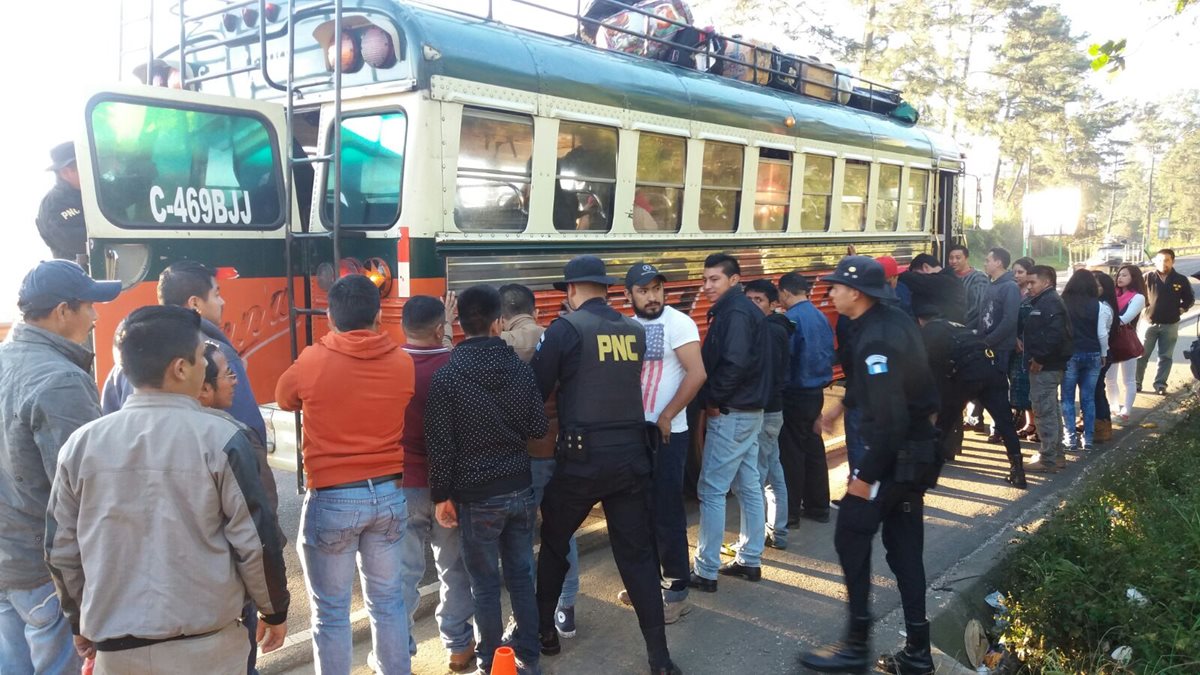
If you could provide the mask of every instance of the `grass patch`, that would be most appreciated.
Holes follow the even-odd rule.
[[[1200,673],[1200,414],[1192,408],[1187,419],[1163,437],[1144,443],[1130,460],[1107,469],[1010,554],[1001,568],[998,582],[1008,595],[1009,623],[1003,634],[1004,641],[1020,658],[1027,673]],[[1109,657],[1119,645],[1131,648],[1132,658],[1123,665]],[[1126,597],[1131,587],[1145,599]]]

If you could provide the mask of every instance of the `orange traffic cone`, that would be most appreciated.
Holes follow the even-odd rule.
[[[505,646],[501,646],[495,652],[491,670],[491,675],[517,675],[517,671],[515,653],[511,647]]]

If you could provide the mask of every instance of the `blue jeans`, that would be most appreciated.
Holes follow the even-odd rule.
[[[1173,356],[1178,337],[1179,324],[1151,324],[1144,321],[1139,328],[1140,338],[1144,347],[1144,355],[1138,358],[1136,371],[1137,387],[1141,388],[1146,369],[1152,353],[1157,347],[1158,355],[1158,363],[1154,381],[1154,388],[1165,388],[1173,363]]]
[[[847,458],[850,474],[857,468],[867,453],[866,441],[861,431],[861,426],[863,415],[860,407],[849,407],[845,409],[844,420],[845,437],[847,448]]]
[[[536,511],[532,489],[524,489],[473,502],[456,502],[464,563],[469,574],[480,638],[476,651],[480,667],[485,672],[490,672],[495,651],[500,646],[504,630],[501,608],[501,577],[508,589],[513,616],[517,626],[511,643],[526,672],[537,673],[540,654],[538,639],[538,615],[533,578],[533,539]]]
[[[70,627],[63,614],[53,584],[49,582],[33,589],[0,590],[0,671],[5,675],[34,675],[34,673],[73,674],[81,672],[82,663],[75,650]]]
[[[569,551],[567,558],[569,566],[558,602],[559,607],[574,607],[580,586],[578,555],[576,536],[571,536]],[[554,474],[558,462],[553,458],[531,458],[532,487],[534,496],[535,510],[540,507],[546,486]],[[536,566],[533,576],[536,585]]]
[[[783,411],[764,413],[763,426],[758,438],[759,448],[759,460],[758,467],[764,492],[764,505],[766,517],[766,530],[778,544],[786,544],[789,496],[780,458],[779,436],[783,425]]]
[[[409,618],[409,653],[416,655],[417,645],[412,636],[413,617],[420,599],[418,586],[425,573],[425,545],[431,545],[440,588],[439,601],[435,614],[440,636],[445,648],[452,652],[463,652],[474,638],[474,630],[471,620],[474,610],[469,577],[461,557],[460,535],[456,530],[443,527],[436,521],[429,488],[405,487],[404,492],[408,515],[403,545],[401,581],[403,585],[404,599]]]
[[[402,580],[404,540],[407,512],[403,489],[393,480],[370,486],[336,489],[313,489],[306,494],[302,511],[298,549],[313,609],[312,618],[314,661],[318,675],[347,675],[351,671],[353,647],[350,620],[351,593],[356,571],[361,575],[364,599],[370,617],[374,652],[382,675],[410,674],[409,627]]]
[[[1067,364],[1061,387],[1062,412],[1064,427],[1064,447],[1071,448],[1078,446],[1078,433],[1076,429],[1076,389],[1079,389],[1079,400],[1084,422],[1083,445],[1090,447],[1093,442],[1095,419],[1095,402],[1096,386],[1101,370],[1101,358],[1099,353],[1088,353],[1080,352],[1074,354]]]
[[[720,552],[725,531],[726,494],[732,489],[740,502],[741,519],[736,561],[744,566],[759,567],[765,538],[765,518],[762,487],[758,467],[758,437],[763,425],[763,411],[734,411],[707,418],[707,428],[698,494],[701,503],[699,537],[695,563],[696,575],[715,581],[720,563]]]

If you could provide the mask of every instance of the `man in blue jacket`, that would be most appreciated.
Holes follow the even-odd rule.
[[[789,516],[793,519],[805,517],[822,522],[828,522],[830,511],[830,492],[827,461],[822,437],[813,427],[821,415],[824,402],[824,389],[833,380],[834,336],[829,321],[809,300],[810,280],[793,271],[782,276],[779,281],[781,302],[787,307],[786,315],[797,327],[791,337],[791,354],[788,383],[784,390],[784,424],[780,439],[780,455],[788,490]]]

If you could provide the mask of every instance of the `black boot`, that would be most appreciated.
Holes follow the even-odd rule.
[[[1007,477],[1005,478],[1006,482],[1019,489],[1027,489],[1027,480],[1025,474],[1024,468],[1022,464],[1018,464],[1011,468]]]
[[[802,655],[801,664],[807,668],[821,672],[865,672],[868,667],[868,641],[870,625],[870,617],[852,617],[849,622],[846,637],[841,641],[815,649]]]
[[[930,623],[926,621],[921,623],[906,623],[907,638],[905,647],[900,651],[894,654],[880,656],[876,665],[882,670],[893,675],[934,675],[935,669],[931,656],[930,635]]]

